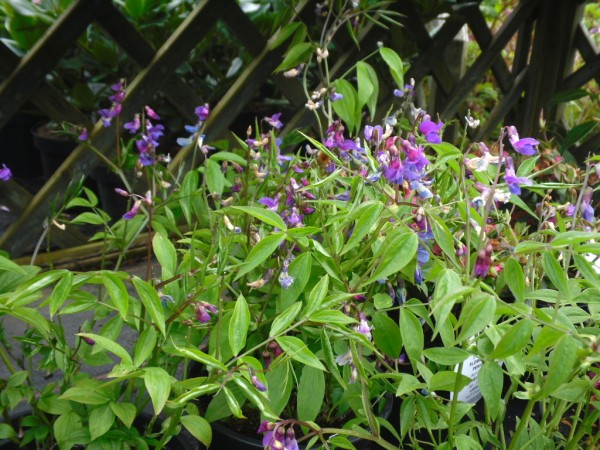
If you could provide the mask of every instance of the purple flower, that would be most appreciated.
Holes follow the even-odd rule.
[[[506,165],[505,174],[504,178],[510,192],[515,195],[521,195],[521,185],[531,185],[534,183],[530,179],[523,177],[517,177],[515,173],[514,167],[514,163],[511,157],[505,157]]]
[[[430,191],[426,185],[418,181],[411,181],[410,185],[411,189],[414,189],[417,193],[421,199],[425,199],[432,198],[434,194]]]
[[[524,138],[520,139],[517,131],[514,126],[508,126],[507,131],[509,140],[515,151],[524,155],[529,156],[535,155],[537,152],[536,146],[540,144],[538,141],[532,138]]]
[[[211,317],[209,313],[217,314],[216,308],[211,304],[204,301],[196,302],[195,306],[197,319],[202,323],[209,322]]]
[[[263,120],[269,124],[269,125],[278,130],[283,127],[283,124],[279,119],[282,113],[280,112],[269,117],[269,116],[263,118]]]
[[[258,203],[265,205],[270,210],[276,212],[278,209],[281,195],[277,194],[274,198],[268,197],[264,197],[258,200]]]
[[[372,142],[370,141],[374,141],[378,144],[381,140],[383,135],[383,128],[379,125],[375,126],[375,127],[367,125],[366,125],[364,129],[364,136],[367,141]]]
[[[7,181],[11,179],[12,177],[12,173],[10,169],[9,169],[4,163],[3,166],[0,170],[0,180],[5,181]]]
[[[111,125],[112,119],[114,116],[112,112],[112,108],[111,110],[107,109],[102,109],[97,112],[100,116],[104,127],[107,127]]]
[[[478,253],[475,265],[474,273],[475,277],[485,278],[491,266],[492,262],[492,257],[493,249],[492,244],[488,242],[485,247],[481,249]]]
[[[142,201],[138,199],[134,203],[133,207],[122,216],[125,220],[130,220],[137,215],[141,206],[142,202]]]
[[[120,188],[115,188],[115,192],[120,195],[125,197],[129,197],[131,195],[128,192]]]
[[[428,118],[422,122],[419,127],[419,131],[424,135],[427,142],[435,144],[441,143],[440,131],[444,124],[441,121],[436,124]]]
[[[366,317],[362,311],[359,315],[359,325],[356,326],[355,330],[359,333],[365,336],[368,340],[372,340],[372,336],[371,333],[372,327],[370,327],[366,319]]]
[[[401,161],[398,157],[394,157],[388,165],[383,166],[383,173],[385,177],[389,182],[397,184],[402,184],[404,177],[403,179],[404,168]]]
[[[195,109],[195,113],[199,120],[202,122],[206,121],[207,117],[208,117],[210,112],[209,106],[208,102],[203,105],[199,106]]]
[[[147,116],[155,120],[160,120],[160,117],[153,109],[146,105],[145,108],[145,109]]]
[[[255,374],[252,374],[251,376],[251,380],[256,389],[260,391],[261,392],[266,392],[267,390],[267,388],[265,384],[261,382]]]
[[[82,141],[87,141],[89,138],[88,130],[86,128],[82,128],[78,137],[78,140],[84,142]]]
[[[278,280],[280,284],[283,289],[287,289],[292,285],[294,281],[293,277],[289,275],[287,271],[283,271],[279,276]]]
[[[582,198],[581,207],[580,205],[581,214],[583,219],[589,222],[595,222],[594,209],[591,204],[593,191],[591,187],[587,187]]]
[[[343,99],[343,95],[334,91],[335,92],[332,92],[330,96],[330,100],[333,102],[335,102],[339,100]]]
[[[134,118],[131,122],[127,122],[124,124],[124,128],[130,132],[128,133],[134,134],[138,131],[141,125],[140,119],[140,115],[139,114],[135,114]]]
[[[295,433],[293,429],[294,428],[290,426],[287,430],[284,442],[285,444],[285,450],[299,450],[298,442],[297,441],[295,437]]]

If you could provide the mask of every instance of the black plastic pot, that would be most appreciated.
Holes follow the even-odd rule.
[[[42,177],[43,173],[41,158],[38,150],[34,145],[31,130],[34,125],[40,121],[40,116],[32,113],[17,113],[0,131],[0,164],[6,164],[10,169],[14,177],[30,179]]]
[[[55,137],[50,130],[44,125],[35,126],[31,131],[34,145],[38,149],[41,156],[44,177],[47,179],[55,172],[77,146],[78,143],[57,135]]]
[[[91,172],[90,176],[96,183],[102,209],[111,217],[112,221],[117,221],[127,210],[128,203],[127,198],[116,193],[114,188],[124,188],[123,183],[117,174],[111,171],[106,166],[98,166]]]
[[[262,440],[262,436],[251,437],[237,432],[228,427],[224,424],[220,422],[212,422],[213,438],[211,448],[218,450],[227,450],[231,449],[240,450],[254,450],[263,449]],[[357,450],[375,450],[380,448],[378,445],[366,440],[358,438],[350,437],[349,439]],[[391,414],[393,405],[393,397],[390,395],[387,399],[386,405],[380,415],[384,418],[388,419]],[[305,449],[306,445],[302,442],[299,446],[300,449]],[[316,449],[321,448],[318,444],[312,448]]]

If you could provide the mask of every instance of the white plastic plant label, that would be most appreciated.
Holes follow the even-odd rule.
[[[457,399],[460,401],[468,403],[475,403],[481,399],[482,395],[479,387],[478,378],[478,374],[483,364],[482,360],[475,356],[469,356],[463,363],[462,369],[461,373],[473,380],[464,388],[458,392]],[[450,394],[450,399],[454,398],[452,391]],[[458,364],[454,370],[458,372]]]

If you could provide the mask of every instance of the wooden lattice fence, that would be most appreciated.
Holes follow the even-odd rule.
[[[73,106],[64,95],[46,82],[46,77],[90,24],[98,24],[141,69],[129,83],[121,114],[129,118],[160,90],[186,118],[202,100],[175,72],[199,43],[208,36],[212,26],[220,19],[237,37],[254,59],[240,74],[214,109],[207,123],[209,138],[216,138],[224,133],[261,86],[270,78],[297,112],[288,122],[288,129],[311,124],[312,116],[304,107],[305,97],[300,81],[272,73],[280,62],[286,46],[271,47],[276,36],[263,36],[234,0],[201,0],[171,36],[156,51],[113,4],[111,0],[74,0],[69,8],[21,60],[7,47],[0,43],[0,72],[6,76],[0,87],[0,130],[28,100],[50,118],[82,125],[91,129],[91,143],[107,156],[111,156],[116,130],[91,123],[89,117]],[[582,86],[591,80],[600,81],[600,55],[581,20],[584,2],[571,0],[522,0],[495,34],[489,28],[477,2],[460,1],[435,34],[431,35],[417,9],[418,1],[390,2],[387,7],[403,15],[401,22],[414,39],[419,50],[418,56],[412,59],[406,78],[414,78],[418,82],[430,75],[436,81],[440,118],[463,120],[467,107],[465,99],[485,74],[491,71],[501,95],[488,120],[474,138],[484,138],[502,121],[509,120],[525,133],[536,134],[542,109],[546,118],[557,120],[561,110],[551,105],[554,93]],[[87,175],[101,159],[80,144],[38,193],[33,196],[15,182],[0,183],[0,197],[3,203],[21,215],[0,238],[0,247],[18,256],[41,234],[51,203],[63,193],[70,180]],[[390,42],[390,31],[369,23],[359,37],[360,49],[351,42],[340,42],[337,60],[331,71],[332,78],[344,73],[355,61],[373,51],[379,41]],[[477,60],[458,78],[442,57],[455,36],[465,24],[481,50]],[[55,243],[63,248],[86,242],[86,236],[74,229],[67,233],[51,231]],[[191,149],[183,149],[169,166],[173,172],[190,165]],[[600,143],[600,133],[595,133],[576,150],[579,156],[595,151]],[[314,3],[305,1],[296,6],[302,20],[312,22]],[[499,55],[509,42],[517,40],[511,67]],[[383,87],[380,99],[384,111],[392,89]],[[585,63],[573,72],[573,57],[577,51]]]

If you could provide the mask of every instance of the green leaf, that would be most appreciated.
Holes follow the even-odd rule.
[[[557,260],[551,252],[545,252],[542,256],[542,264],[545,274],[565,298],[568,298],[569,294],[569,290],[567,282],[567,276]]]
[[[373,67],[364,61],[356,62],[358,95],[358,104],[361,109],[364,105],[368,106],[370,116],[372,120],[374,119],[377,105],[379,90],[379,84],[377,74]]]
[[[258,219],[263,222],[279,229],[279,230],[286,231],[287,227],[285,223],[281,217],[276,213],[272,211],[265,209],[257,207],[249,206],[233,206],[228,209],[230,209],[246,213]]]
[[[11,316],[32,326],[45,336],[49,336],[50,331],[50,327],[49,322],[40,312],[35,309],[26,307],[13,307],[10,312]]]
[[[108,403],[111,399],[103,392],[91,387],[84,387],[76,386],[66,390],[60,397],[61,399],[73,401],[84,404],[91,405],[102,405]]]
[[[271,256],[285,238],[285,233],[279,232],[268,236],[261,240],[257,245],[252,248],[245,261],[241,266],[235,278],[236,280],[252,270],[264,262],[268,258]]]
[[[297,66],[302,63],[305,63],[309,58],[313,51],[313,44],[306,42],[301,42],[294,45],[288,49],[283,60],[280,64],[275,70],[275,72],[279,72],[288,70]]]
[[[72,224],[84,224],[101,225],[105,224],[106,220],[101,216],[97,214],[90,212],[83,212],[74,218],[69,222]]]
[[[89,428],[91,441],[103,435],[110,430],[115,420],[115,416],[109,404],[108,404],[97,407],[91,410],[89,417]]]
[[[126,349],[116,342],[103,336],[91,333],[77,333],[76,335],[90,339],[94,341],[96,345],[114,354],[120,358],[124,362],[130,365],[133,365],[133,362],[129,354]]]
[[[374,295],[373,296],[373,302],[376,310],[377,309],[378,310],[391,308],[393,305],[393,301],[389,294],[385,293],[378,293]]]
[[[0,439],[11,439],[17,436],[17,435],[14,429],[8,424],[4,423],[0,423]]]
[[[561,145],[561,150],[567,150],[581,141],[596,127],[597,123],[596,121],[589,121],[577,125],[568,131]]]
[[[400,354],[402,346],[402,338],[400,330],[396,322],[384,313],[375,313],[372,318],[373,326],[372,334],[376,347],[384,353],[394,359],[398,358]]]
[[[237,356],[244,347],[246,343],[246,338],[250,322],[250,311],[248,305],[244,296],[240,294],[235,304],[232,318],[229,325],[229,340],[233,356]]]
[[[575,231],[568,231],[557,234],[552,240],[550,244],[551,248],[560,248],[565,246],[577,244],[594,240],[600,240],[600,233],[595,232]]]
[[[53,425],[54,435],[60,449],[74,446],[72,445],[66,445],[82,427],[82,422],[80,416],[73,411],[70,411],[60,416],[55,420]]]
[[[395,51],[391,49],[386,47],[381,47],[380,52],[381,56],[388,66],[391,74],[397,84],[398,88],[403,89],[405,85],[404,80],[404,75],[403,64],[401,59]]]
[[[209,158],[205,162],[205,178],[206,184],[210,194],[217,194],[221,196],[223,192],[225,184],[225,177],[221,169],[221,165],[217,162]]]
[[[429,348],[423,351],[424,356],[435,363],[446,365],[454,365],[459,364],[466,360],[470,355],[466,350],[460,348],[452,347],[432,347],[434,348]]]
[[[275,317],[271,326],[269,334],[270,337],[276,337],[280,333],[286,329],[294,320],[298,314],[302,306],[302,302],[297,302],[288,308],[283,312]]]
[[[561,385],[549,395],[555,398],[575,403],[580,403],[587,402],[588,395],[591,388],[589,380],[577,379]]]
[[[504,277],[509,288],[517,301],[522,303],[525,299],[525,289],[526,291],[525,276],[521,266],[517,260],[513,258],[509,258],[506,262],[504,268]]]
[[[169,239],[161,233],[156,233],[152,240],[153,251],[162,269],[162,273],[163,279],[167,279],[171,278],[175,275],[177,268],[177,253],[175,247]]]
[[[459,391],[468,385],[472,381],[468,376],[451,371],[441,371],[434,374],[429,381],[428,388],[432,391],[446,391],[453,392],[457,386]],[[458,378],[458,387],[456,384]]]
[[[419,390],[425,387],[426,385],[420,381],[414,376],[410,374],[403,374],[399,384],[396,392],[396,396],[400,397],[401,396],[414,391]]]
[[[177,354],[201,363],[221,370],[226,372],[228,370],[226,366],[221,362],[213,357],[197,349],[193,348],[180,348],[175,345],[174,346]]]
[[[306,307],[302,313],[302,317],[306,317],[310,315],[314,312],[318,310],[323,300],[326,296],[328,292],[329,286],[329,275],[323,276],[311,291],[309,295]]]
[[[345,325],[356,322],[355,318],[350,317],[342,312],[337,310],[324,310],[313,313],[309,316],[309,320],[313,322],[330,324],[339,325]]]
[[[411,311],[405,307],[400,310],[400,330],[403,344],[407,354],[411,361],[416,361],[420,360],[424,345],[424,335],[422,326],[419,320]]]
[[[353,133],[360,125],[360,109],[358,106],[358,95],[351,83],[343,79],[334,80],[334,86],[337,93],[341,94],[344,97],[332,103],[332,107],[335,112],[344,122],[347,126],[350,133]]]
[[[377,280],[386,278],[398,272],[414,259],[418,246],[418,239],[415,233],[409,231],[399,230],[393,230],[385,239],[375,257],[378,261],[376,268],[368,279],[362,285],[367,285]]]
[[[52,318],[64,303],[71,291],[73,283],[73,273],[69,271],[70,272],[65,273],[64,277],[58,282],[48,300],[50,317]]]
[[[191,415],[185,415],[180,418],[182,424],[188,432],[208,448],[211,444],[212,440],[212,429],[208,421],[201,416]]]
[[[151,399],[153,406],[155,415],[158,415],[164,407],[168,399],[171,389],[171,376],[163,369],[159,367],[148,367],[144,369],[144,382],[148,393]]]
[[[127,428],[130,428],[137,414],[136,406],[131,403],[123,402],[111,402],[110,406],[113,412],[121,421]]]
[[[533,322],[528,319],[523,319],[518,322],[509,328],[507,332],[503,336],[490,356],[492,359],[503,359],[520,351],[529,343],[532,337],[533,329]]]
[[[240,388],[244,395],[258,407],[261,412],[263,416],[269,420],[277,420],[278,418],[270,409],[269,405],[266,401],[266,397],[257,391],[257,389],[246,380],[242,377],[234,377],[233,380]]]
[[[298,338],[291,336],[281,336],[276,339],[277,343],[281,346],[282,350],[291,358],[303,364],[325,371],[326,369],[320,361],[308,348],[305,343]]]
[[[494,318],[496,307],[496,301],[491,295],[484,294],[474,296],[464,303],[463,308],[458,323],[461,328],[461,332],[455,341],[461,342],[476,335],[490,324]]]
[[[317,417],[321,409],[323,403],[325,391],[325,376],[323,371],[309,366],[304,366],[302,370],[297,393],[297,412],[299,420],[308,421],[314,421]]]
[[[117,309],[121,317],[126,321],[129,305],[129,294],[122,280],[109,271],[102,271],[102,281],[111,299],[113,304]]]
[[[491,418],[494,420],[498,417],[500,403],[503,386],[503,372],[500,366],[495,362],[488,361],[483,364],[478,374],[478,381],[480,390],[483,396]]]
[[[360,207],[360,214],[352,231],[352,235],[342,250],[341,254],[343,255],[348,251],[359,245],[365,236],[369,233],[371,229],[378,221],[383,210],[383,206],[380,202],[368,205],[364,207]]]
[[[27,275],[27,272],[19,265],[2,255],[0,255],[0,271],[5,271],[12,272],[23,275]]]
[[[140,367],[148,358],[152,353],[156,345],[157,341],[157,334],[155,328],[149,327],[142,332],[137,340],[134,351],[134,357],[133,362],[136,367]]]
[[[234,417],[239,418],[245,418],[241,409],[239,403],[231,391],[231,390],[226,387],[223,387],[223,392],[226,398],[227,404],[230,410]]]
[[[549,368],[545,383],[542,390],[542,395],[545,397],[551,394],[559,388],[562,384],[568,380],[578,357],[576,351],[580,348],[580,344],[575,337],[568,335],[564,335],[558,342],[550,357]]]
[[[460,267],[456,258],[456,252],[451,232],[447,225],[438,217],[432,214],[428,216],[430,225],[436,242],[440,247],[446,256],[448,257],[455,267]]]
[[[280,415],[284,408],[288,405],[294,383],[291,368],[291,362],[287,361],[282,363],[271,366],[265,374],[269,391],[269,399],[270,407],[276,415]]]
[[[290,307],[293,306],[300,295],[304,290],[309,280],[311,274],[312,258],[310,252],[305,252],[294,259],[291,263],[288,270],[289,275],[294,278],[294,281],[289,288],[280,290],[280,301],[276,308],[278,312]]]
[[[160,299],[155,289],[148,283],[137,277],[133,277],[132,282],[146,311],[150,316],[152,322],[165,337],[166,335],[165,320],[163,307]]]

